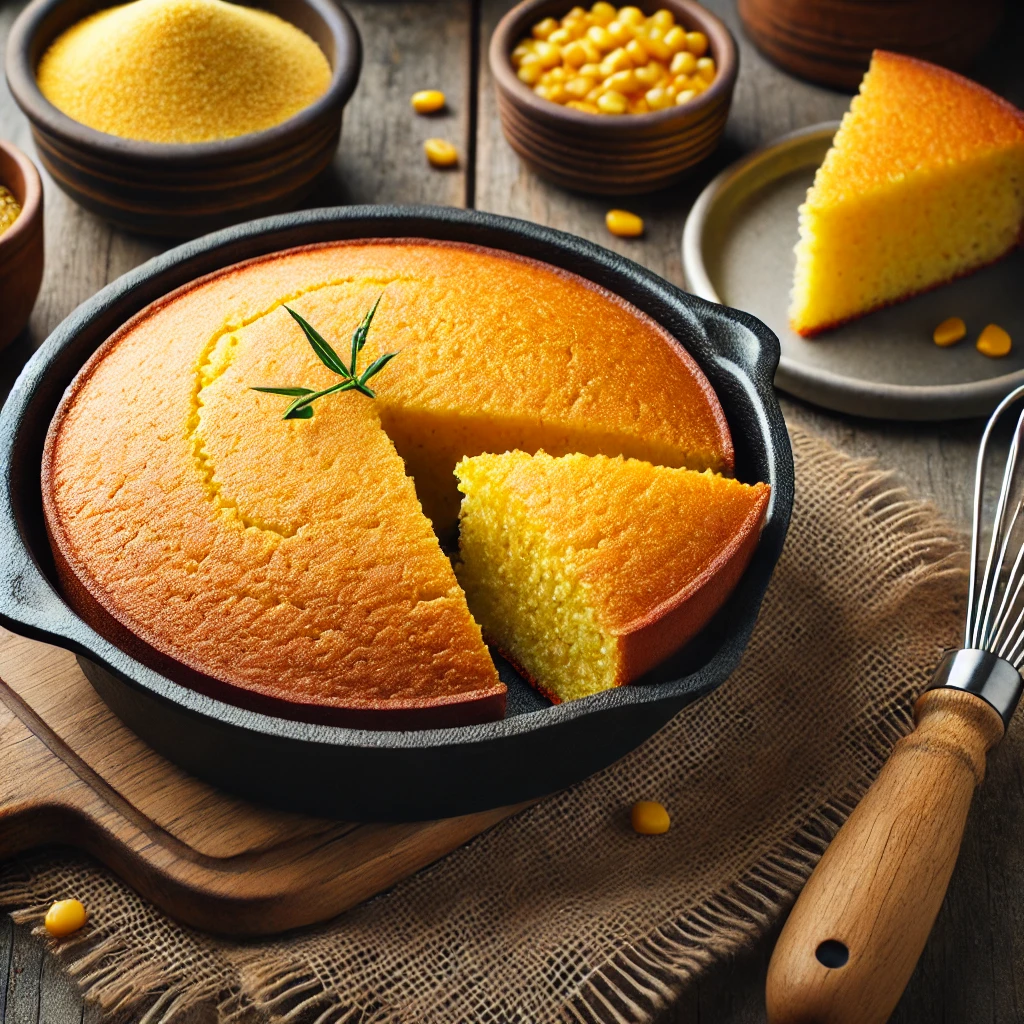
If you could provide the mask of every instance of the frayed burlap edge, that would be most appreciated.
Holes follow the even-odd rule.
[[[921,678],[896,679],[888,710],[866,709],[871,718],[871,765],[856,785],[811,810],[800,828],[788,839],[771,847],[736,881],[699,906],[667,922],[596,967],[561,1008],[560,1019],[581,1024],[626,1024],[651,1018],[712,964],[743,950],[768,931],[794,898],[827,844],[882,765],[894,742],[910,728],[912,700],[921,688]],[[203,955],[217,958],[217,972],[204,973],[193,963],[155,962],[145,949],[133,949],[116,923],[52,948],[88,1000],[109,1020],[137,1019],[149,1024],[166,1024],[209,1015],[246,1024],[262,1020],[340,1022],[358,1019],[366,1024],[415,1024],[415,1019],[384,1005],[369,1015],[340,1001],[315,974],[298,964],[269,963],[263,966],[218,955],[223,944],[200,935]],[[964,538],[932,506],[912,498],[890,472],[879,470],[872,460],[852,460],[800,430],[791,431],[797,464],[838,475],[838,490],[865,512],[891,549],[891,586],[912,589],[936,586],[962,588],[965,564]],[[77,854],[47,853],[26,858],[0,880],[0,906],[9,908],[16,924],[28,926],[45,942],[41,921],[52,895],[40,886],[40,866],[52,859],[86,861]],[[511,818],[498,829],[517,829],[520,820]],[[166,921],[186,937],[189,931]]]

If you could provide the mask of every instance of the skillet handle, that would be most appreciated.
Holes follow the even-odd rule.
[[[894,1009],[916,965],[943,900],[957,856],[974,789],[984,778],[986,754],[1004,734],[1004,720],[987,701],[962,690],[942,688],[927,691],[915,704],[916,729],[898,742],[880,775],[829,846],[798,899],[778,941],[768,971],[766,998],[769,1024],[884,1024]]]

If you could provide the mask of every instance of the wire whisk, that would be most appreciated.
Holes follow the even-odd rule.
[[[963,648],[989,651],[1013,665],[1019,671],[1024,663],[1024,497],[1017,478],[1024,434],[1024,407],[1020,412],[1012,437],[998,493],[988,551],[979,585],[985,497],[985,478],[992,436],[1003,414],[1024,395],[1024,384],[1009,394],[998,406],[987,423],[980,443],[975,476],[969,592]],[[1012,504],[1012,511],[1007,522],[1007,513]]]

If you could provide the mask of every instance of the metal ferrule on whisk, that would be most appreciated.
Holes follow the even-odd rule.
[[[985,472],[989,442],[996,424],[1007,408],[1024,396],[1024,385],[1015,389],[999,404],[987,423],[981,440],[976,469],[968,607],[963,650],[947,652],[937,672],[931,688],[950,687],[979,695],[999,713],[1007,727],[1021,696],[1024,685],[1020,672],[1024,659],[1024,501],[1019,496],[1019,486],[1011,515],[1007,515],[1014,493],[1014,482],[1024,440],[1024,410],[1018,415],[997,499],[987,558],[980,574]]]
[[[947,651],[937,670],[930,689],[945,687],[966,691],[983,699],[999,713],[1004,723],[1004,727],[1008,727],[1024,688],[1024,679],[1016,668],[1008,661],[989,651],[974,649]]]

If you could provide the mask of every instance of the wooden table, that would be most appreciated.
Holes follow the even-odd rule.
[[[396,202],[469,206],[528,219],[580,234],[621,252],[681,285],[680,242],[683,220],[694,198],[713,174],[748,150],[792,129],[841,116],[849,97],[798,81],[771,67],[742,37],[733,0],[704,0],[729,23],[740,43],[741,71],[725,139],[716,155],[675,190],[621,203],[645,217],[649,231],[642,241],[611,238],[602,224],[608,201],[571,195],[544,183],[523,169],[501,135],[486,57],[486,40],[511,0],[442,0],[433,3],[345,0],[358,23],[366,50],[362,78],[346,114],[341,145],[332,170],[308,205]],[[990,776],[974,807],[957,871],[934,933],[894,1020],[900,1024],[1005,1024],[1024,1017],[1024,733],[1018,728],[990,758]],[[65,315],[106,283],[163,249],[160,243],[115,231],[71,202],[46,179],[46,274],[29,329],[7,350],[0,371],[0,386],[5,394],[25,359]],[[958,522],[967,524],[973,459],[980,430],[977,421],[921,425],[868,421],[829,413],[783,398],[786,417],[824,435],[849,452],[877,457]],[[0,919],[0,1020],[5,1024],[50,1024],[90,1017],[71,983],[29,938]],[[763,1022],[763,979],[772,939],[718,970],[682,998],[658,1023],[708,1020],[723,1024]],[[1024,67],[1019,54],[1024,35],[1024,5],[1008,5],[1016,11],[974,73],[983,82],[1024,107]],[[457,171],[437,171],[426,167],[420,143],[435,134],[457,143],[463,158]],[[4,86],[0,91],[0,135],[33,154],[27,125]],[[445,90],[450,112],[438,119],[417,118],[409,111],[409,95],[426,86]],[[0,5],[0,36],[5,36],[22,3]]]

